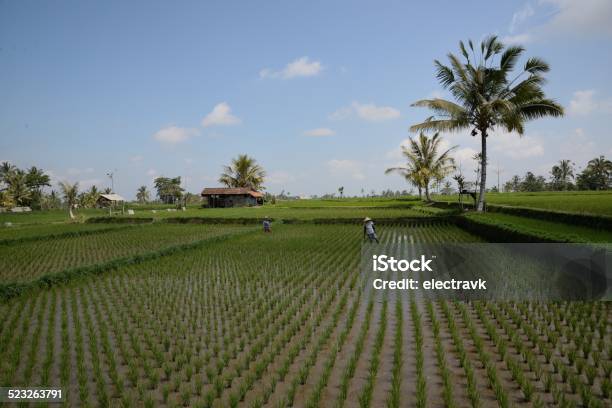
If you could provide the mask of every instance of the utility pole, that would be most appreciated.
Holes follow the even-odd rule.
[[[498,193],[501,192],[500,185],[500,173],[504,171],[503,170],[499,168],[499,162],[498,160],[497,167],[497,183]]]
[[[114,169],[113,171],[106,174],[110,179],[111,181],[111,187],[112,193],[115,193],[114,184],[114,174],[117,170],[118,169]]]

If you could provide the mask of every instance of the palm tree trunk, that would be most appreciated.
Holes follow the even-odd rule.
[[[432,201],[430,197],[429,188],[429,184],[428,182],[425,186],[425,190],[426,200],[427,202],[431,202]]]
[[[486,172],[487,163],[487,159],[486,142],[487,134],[486,130],[481,130],[481,172],[478,201],[477,204],[477,211],[481,212],[484,210],[484,206],[486,189],[486,178],[487,170]]]
[[[418,188],[419,200],[422,200],[422,188],[419,186]]]

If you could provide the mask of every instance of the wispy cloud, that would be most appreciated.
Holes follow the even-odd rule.
[[[236,125],[241,123],[241,119],[235,116],[231,113],[231,109],[229,105],[225,102],[221,102],[214,107],[213,110],[202,119],[202,127],[217,126],[225,126]]]
[[[311,61],[306,55],[289,63],[281,70],[276,71],[269,68],[265,68],[260,71],[259,75],[261,79],[270,78],[290,79],[300,77],[306,77],[315,76],[322,72],[323,67],[320,61]]]
[[[303,133],[306,136],[315,137],[319,137],[332,136],[336,133],[334,131],[328,128],[317,128],[309,130],[308,130]]]
[[[545,150],[543,142],[537,133],[534,133],[522,136],[522,137],[515,133],[509,133],[505,131],[497,130],[490,135],[491,150],[515,160],[520,160],[532,157],[542,156]]]
[[[360,118],[368,121],[377,122],[391,120],[399,118],[401,114],[398,109],[388,106],[378,106],[372,103],[366,104],[362,104],[358,102],[354,102],[348,107],[343,107],[329,115],[329,119],[334,120],[340,120],[345,119],[355,114]]]
[[[187,140],[193,136],[198,134],[197,129],[189,128],[185,128],[174,126],[167,126],[154,133],[153,138],[158,141],[164,143],[171,144],[175,144],[183,142]]]
[[[358,162],[352,160],[342,159],[333,159],[327,162],[327,166],[332,174],[340,176],[349,176],[356,180],[361,180],[365,179],[362,169],[362,165]]]
[[[135,155],[130,157],[130,162],[135,163],[139,163],[143,161],[143,156],[139,155]]]
[[[594,90],[579,90],[575,91],[569,105],[568,112],[570,115],[581,116],[585,116],[594,113],[612,113],[612,99],[598,99],[596,96],[597,92]]]
[[[514,13],[509,27],[509,32],[514,33],[515,31],[522,23],[535,14],[535,10],[530,3],[526,3],[521,9]]]
[[[540,38],[563,36],[574,38],[580,37],[605,36],[612,36],[612,1],[606,0],[541,0],[536,3],[530,2],[524,5],[513,14],[508,30],[509,34],[501,39],[507,44],[521,44],[530,42]],[[534,20],[542,22],[531,26],[525,23],[529,20]],[[516,34],[520,28],[521,33]]]

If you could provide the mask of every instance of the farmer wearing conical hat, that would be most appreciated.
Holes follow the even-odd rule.
[[[369,240],[369,242],[374,242],[379,243],[379,241],[377,237],[374,223],[372,219],[368,217],[366,217],[363,222],[364,222],[364,240],[367,234],[367,236]]]
[[[264,232],[269,233],[271,232],[271,221],[269,217],[265,217],[263,221],[263,228]]]

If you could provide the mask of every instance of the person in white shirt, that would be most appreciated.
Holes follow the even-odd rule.
[[[376,234],[375,226],[373,220],[368,217],[367,216],[364,220],[364,240],[367,234],[367,236],[369,240],[369,242],[374,242],[379,243],[379,241]]]

